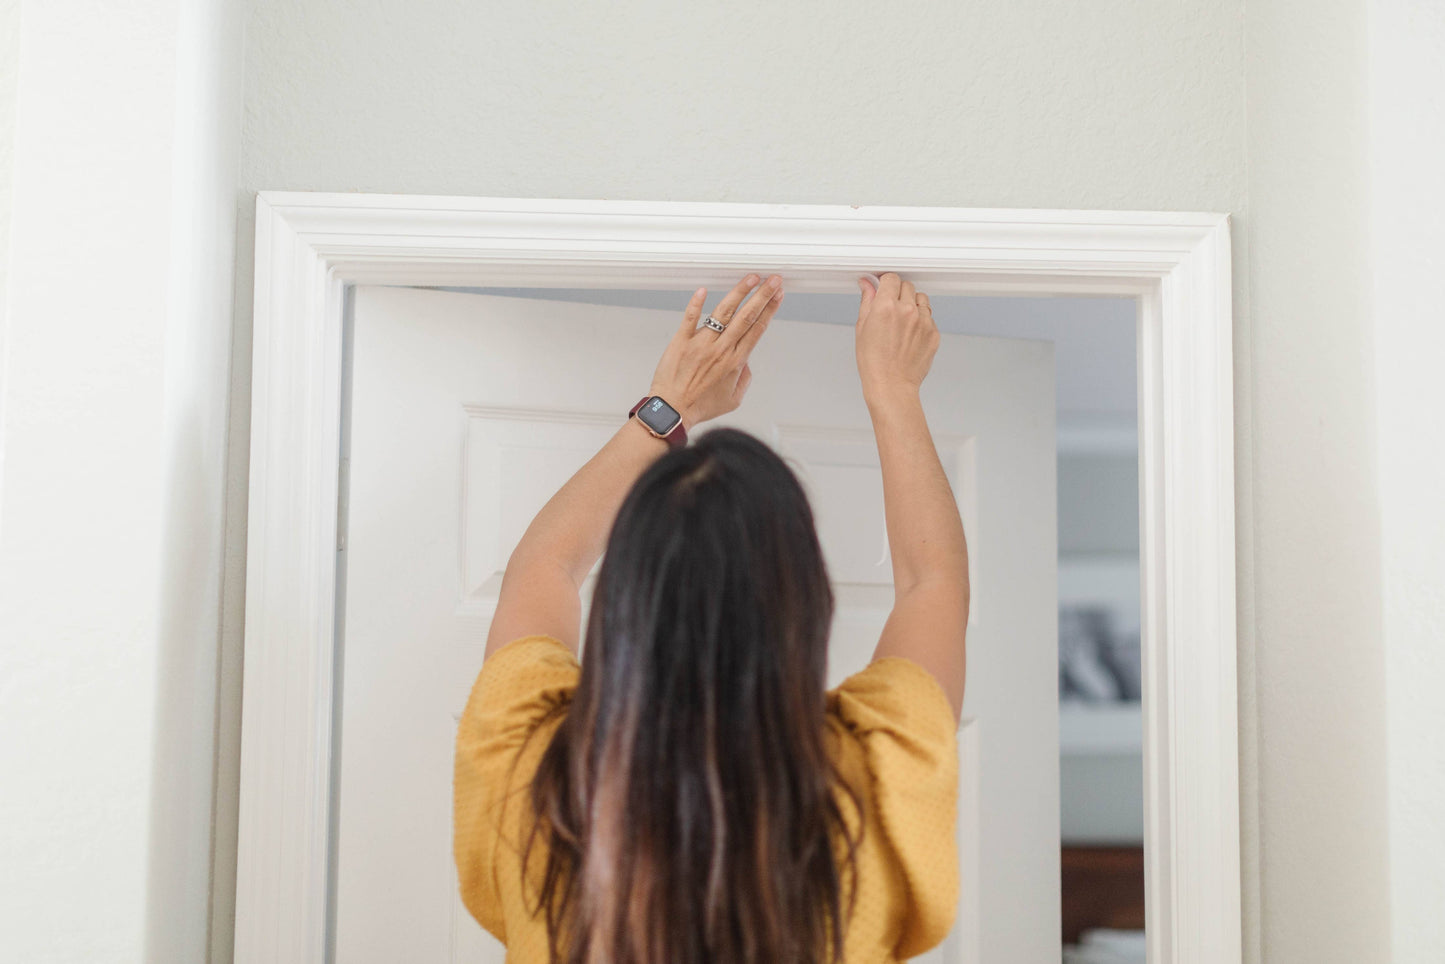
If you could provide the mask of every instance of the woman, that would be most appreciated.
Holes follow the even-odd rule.
[[[889,272],[874,286],[862,278],[855,356],[881,459],[896,598],[871,664],[829,693],[823,689],[833,597],[806,498],[793,474],[768,447],[744,433],[720,428],[683,447],[659,437],[668,420],[632,418],[537,514],[509,561],[480,672],[459,727],[456,753],[454,850],[464,902],[479,922],[508,946],[508,961],[583,964],[807,964],[893,961],[917,955],[940,941],[951,925],[959,887],[953,834],[957,784],[956,728],[964,691],[968,588],[966,547],[959,515],[925,421],[918,391],[940,341],[927,296]],[[656,370],[649,393],[678,411],[684,431],[738,407],[752,378],[747,360],[782,301],[781,278],[749,275],[698,325],[707,291],[696,291]],[[604,548],[581,659],[578,663],[579,587]]]

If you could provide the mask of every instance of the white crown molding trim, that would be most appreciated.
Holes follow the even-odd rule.
[[[791,291],[853,291],[857,272],[899,270],[935,294],[1111,294],[1137,297],[1144,706],[1146,882],[1149,958],[1153,964],[1223,964],[1241,959],[1236,684],[1234,495],[1229,220],[1217,214],[558,200],[261,192],[257,199],[255,297],[242,742],[235,959],[240,964],[315,964],[326,959],[343,353],[343,295],[346,284],[652,288],[732,284],[740,269],[778,271]]]

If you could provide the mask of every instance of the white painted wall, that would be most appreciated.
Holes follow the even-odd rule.
[[[1380,624],[1379,532],[1374,465],[1374,380],[1370,359],[1365,25],[1367,0],[1269,0],[1245,4],[1249,204],[1239,230],[1248,288],[1247,398],[1237,421],[1248,421],[1247,462],[1236,489],[1253,527],[1241,543],[1241,615],[1253,642],[1241,647],[1240,673],[1254,717],[1243,746],[1245,766],[1256,768],[1242,788],[1242,804],[1257,811],[1245,847],[1258,849],[1259,936],[1267,961],[1389,961],[1384,655]]]
[[[10,228],[12,218],[16,90],[20,16],[19,0],[0,0],[0,481],[4,474],[4,423],[7,319],[8,313]],[[3,531],[3,516],[0,516],[0,531]]]
[[[229,1],[131,0],[125,4],[25,0],[0,9],[2,59],[14,53],[14,166],[1,169],[14,202],[9,228],[0,478],[0,912],[0,959],[29,962],[201,961],[207,950],[217,646],[224,518],[222,509],[240,103],[240,5]]]
[[[1370,8],[1370,92],[1374,358],[1377,384],[1378,470],[1382,525],[1383,612],[1386,661],[1392,934],[1395,959],[1402,962],[1438,961],[1445,946],[1445,851],[1445,663],[1445,357],[1445,97],[1445,4],[1420,0],[1378,0]]]
[[[1392,937],[1387,891],[1396,895],[1393,941],[1403,955],[1440,946],[1416,911],[1439,900],[1440,830],[1421,815],[1441,810],[1437,709],[1439,559],[1419,534],[1438,530],[1439,464],[1417,450],[1421,413],[1439,409],[1439,380],[1408,384],[1434,333],[1409,320],[1439,307],[1421,279],[1368,249],[1438,259],[1441,209],[1422,156],[1390,159],[1391,144],[1419,138],[1439,157],[1439,131],[1402,123],[1430,104],[1411,79],[1441,47],[1422,0],[1111,0],[1085,5],[1029,0],[979,4],[829,5],[628,3],[608,6],[256,0],[179,0],[8,0],[0,24],[18,25],[13,190],[0,421],[0,733],[1,932],[21,960],[135,960],[151,927],[153,959],[190,960],[205,921],[191,886],[203,873],[210,726],[218,724],[214,960],[228,960],[234,851],[250,332],[252,190],[265,188],[570,197],[1215,210],[1236,214],[1236,363],[1244,908],[1249,961],[1383,961]],[[206,299],[226,290],[232,211],[207,206],[228,193],[240,32],[218,29],[241,8],[248,11],[238,214],[219,705],[204,696],[214,645],[219,420],[226,330]],[[172,179],[183,156],[202,165],[199,181]],[[189,69],[204,78],[198,101],[179,89]],[[1369,322],[1374,297],[1391,298],[1388,317]],[[217,122],[204,130],[182,119],[196,109]],[[189,244],[200,268],[177,274]],[[1391,295],[1397,273],[1415,286]],[[1406,93],[1394,121],[1385,104]]]

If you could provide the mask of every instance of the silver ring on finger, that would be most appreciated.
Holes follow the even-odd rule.
[[[725,331],[726,325],[716,319],[713,315],[709,314],[702,323],[702,325],[715,331],[721,333]]]

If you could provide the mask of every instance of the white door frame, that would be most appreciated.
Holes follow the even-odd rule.
[[[262,192],[257,197],[253,371],[235,948],[236,964],[317,964],[325,960],[330,826],[345,285],[365,284],[651,288],[730,287],[742,271],[779,272],[790,291],[853,291],[858,271],[896,270],[933,294],[1125,295],[1137,298],[1143,662],[1146,900],[1150,964],[1226,964],[1241,960],[1230,250],[1228,216],[1217,214],[609,201]]]

